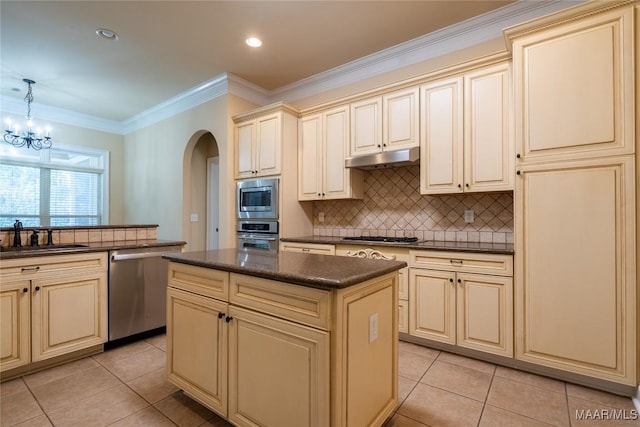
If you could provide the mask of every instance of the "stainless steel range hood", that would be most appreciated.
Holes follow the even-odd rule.
[[[402,149],[358,156],[347,158],[345,160],[345,168],[352,168],[363,169],[367,170],[391,167],[398,167],[416,165],[419,163],[420,156],[419,153],[419,147],[414,147],[407,149]]]

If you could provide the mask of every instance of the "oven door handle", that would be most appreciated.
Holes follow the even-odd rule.
[[[274,241],[278,240],[274,237],[270,237],[254,236],[248,237],[242,236],[238,236],[238,239],[243,240],[259,240]]]

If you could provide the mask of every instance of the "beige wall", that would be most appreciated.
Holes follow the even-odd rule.
[[[71,146],[79,146],[105,150],[110,153],[109,188],[109,224],[124,224],[125,219],[124,198],[124,184],[123,173],[124,162],[123,158],[124,154],[123,145],[125,139],[122,135],[106,132],[50,121],[40,120],[40,122],[49,124],[52,128],[51,135],[55,144],[61,144]],[[24,117],[19,115],[6,114],[2,111],[1,115],[3,119],[8,117],[12,120],[19,123],[24,121]]]

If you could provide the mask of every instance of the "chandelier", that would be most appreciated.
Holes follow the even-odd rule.
[[[8,118],[6,122],[6,127],[4,135],[4,140],[8,143],[19,148],[25,146],[38,150],[43,148],[47,149],[51,147],[52,141],[49,132],[49,128],[45,129],[45,133],[39,128],[34,129],[34,124],[31,118],[31,104],[33,101],[32,86],[36,82],[30,79],[22,79],[28,86],[28,90],[24,99],[27,104],[26,126],[24,130],[17,124],[12,124]]]

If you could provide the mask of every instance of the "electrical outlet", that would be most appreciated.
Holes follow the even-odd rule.
[[[472,210],[465,210],[464,213],[464,219],[465,223],[473,223],[474,221],[474,211]]]
[[[324,212],[319,212],[318,217],[319,222],[324,222],[325,218],[325,216]]]
[[[190,216],[190,221],[193,222],[198,222],[199,218],[198,219],[198,214],[192,213]]]
[[[378,339],[378,315],[379,314],[375,313],[369,317],[369,343],[371,343]]]

